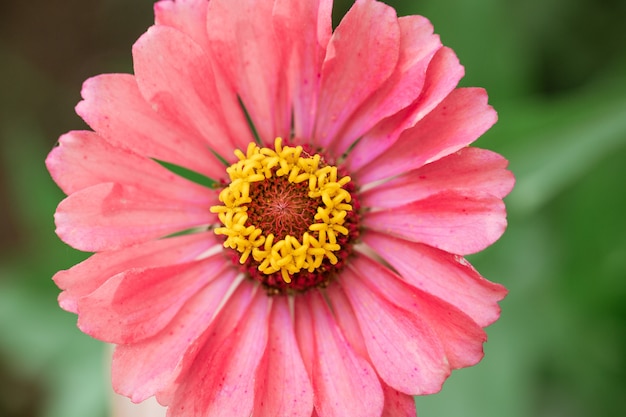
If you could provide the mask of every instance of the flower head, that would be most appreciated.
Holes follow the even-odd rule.
[[[68,197],[60,203],[55,216],[58,236],[73,248],[96,253],[82,263],[55,275],[61,307],[78,315],[78,325],[86,334],[116,345],[112,368],[114,390],[138,402],[154,395],[172,417],[230,416],[381,416],[416,415],[412,396],[437,392],[453,369],[474,365],[483,357],[484,328],[496,320],[506,289],[483,278],[462,256],[484,249],[500,237],[506,226],[503,198],[514,184],[505,159],[494,153],[469,146],[497,120],[483,89],[456,87],[464,72],[451,49],[442,46],[428,21],[420,16],[397,17],[392,8],[374,0],[357,0],[334,32],[331,27],[332,0],[163,0],[155,4],[156,23],[133,46],[134,74],[104,74],[85,81],[77,112],[94,130],[65,133],[46,161],[50,174]],[[193,171],[211,179],[207,186],[192,181],[183,173]]]

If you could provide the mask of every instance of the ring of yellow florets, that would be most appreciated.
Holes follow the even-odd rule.
[[[338,261],[336,253],[342,249],[338,237],[348,235],[350,230],[344,225],[346,217],[352,209],[350,192],[344,188],[351,180],[347,175],[339,179],[337,167],[324,164],[319,154],[311,156],[303,152],[303,147],[282,146],[282,138],[276,138],[274,149],[260,147],[253,143],[249,145],[245,154],[239,150],[234,151],[238,161],[226,169],[232,182],[219,193],[220,205],[211,207],[211,211],[218,214],[219,220],[224,225],[213,230],[216,234],[225,236],[224,246],[235,250],[240,253],[239,262],[243,265],[251,256],[258,265],[258,270],[267,275],[280,273],[285,283],[290,284],[292,275],[305,271],[313,272],[328,260],[334,266]],[[256,225],[249,222],[248,206],[253,202],[250,196],[252,185],[277,177],[286,178],[290,184],[308,184],[308,197],[315,200],[317,208],[313,221],[301,236],[293,236],[289,234],[279,239],[272,233],[267,233]]]

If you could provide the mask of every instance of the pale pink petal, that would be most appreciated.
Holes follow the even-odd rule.
[[[329,44],[327,54],[322,68],[321,87],[314,138],[314,143],[320,147],[326,148],[335,140],[338,133],[359,106],[372,96],[391,75],[398,61],[400,42],[400,29],[394,9],[382,3],[371,0],[358,0],[345,16],[333,34]]]
[[[287,75],[289,83],[289,89],[292,93],[295,142],[300,143],[306,143],[312,137],[317,109],[317,102],[319,94],[322,65],[326,51],[332,32],[331,12],[332,6],[332,0],[276,0],[274,7],[274,23],[276,31],[276,36],[280,39],[290,39],[287,51]]]
[[[398,207],[367,213],[363,216],[363,225],[369,229],[382,232],[416,242],[421,242],[452,253],[463,255],[474,253],[482,250],[496,241],[503,233],[506,227],[506,214],[504,205],[501,199],[488,194],[465,194],[452,191],[437,194],[422,200]]]
[[[208,7],[207,29],[214,58],[224,74],[226,81],[240,97],[262,141],[267,144],[272,143],[277,136],[288,138],[290,134],[291,111],[286,75],[286,49],[290,38],[278,38],[274,29],[272,15],[273,1],[239,0],[211,0]]]
[[[189,37],[176,29],[166,26],[153,26],[133,45],[134,68],[139,89],[148,102],[160,113],[182,125],[187,126],[204,140],[209,148],[230,161],[236,160],[231,151],[243,141],[250,142],[252,138],[241,110],[236,114],[223,114],[219,92],[208,52]]]
[[[445,191],[469,192],[490,194],[499,198],[505,197],[512,189],[514,182],[514,178],[511,172],[506,169],[508,161],[498,154],[490,151],[471,147],[466,147],[457,152],[386,182],[366,191],[359,196],[360,203],[367,207],[390,208],[400,206],[415,201],[420,200]]]
[[[79,299],[93,292],[111,277],[121,272],[135,268],[155,267],[178,264],[193,260],[212,246],[216,245],[217,241],[213,232],[198,233],[148,242],[116,251],[112,251],[96,253],[86,260],[69,269],[56,273],[52,280],[63,290],[59,297],[60,306],[69,312],[77,313],[77,303]]]
[[[205,142],[189,128],[173,121],[158,113],[147,103],[139,91],[135,78],[127,74],[106,74],[88,79],[83,86],[82,92],[83,100],[76,107],[77,112],[97,133],[114,146],[131,149],[138,154],[179,165],[213,178],[218,179],[225,176],[223,165],[210,151]]]
[[[381,233],[369,232],[363,235],[363,241],[371,247],[398,272],[404,281],[449,303],[465,313],[482,327],[487,326],[499,318],[500,308],[497,303],[506,296],[507,291],[503,286],[486,280],[466,261],[461,257],[421,244],[399,239]]]
[[[386,267],[366,257],[360,257],[353,264],[354,269],[358,272],[362,283],[373,291],[379,293],[399,307],[418,316],[427,323],[436,334],[438,341],[444,347],[447,363],[453,369],[471,366],[479,362],[483,356],[482,346],[486,339],[486,333],[471,318],[453,306],[430,294],[408,285],[402,281]],[[422,343],[428,343],[427,337]]]
[[[357,267],[361,258],[356,258],[342,274],[340,283],[349,299],[359,323],[370,358],[378,374],[386,383],[399,391],[416,395],[438,392],[451,371],[445,355],[445,351],[436,333],[417,311],[403,309],[376,288],[364,285],[365,278]],[[380,268],[371,279],[384,280],[393,279],[391,272]]]
[[[384,395],[384,409],[381,417],[417,417],[415,401],[413,396],[401,392],[384,383],[382,384]]]
[[[206,340],[194,360],[191,369],[179,387],[168,410],[168,416],[185,417],[249,417],[253,411],[254,397],[255,373],[266,347],[268,335],[268,316],[271,300],[263,291],[258,291],[245,310],[239,320],[234,321],[224,316],[232,313],[222,311],[214,321],[208,332]],[[241,300],[234,297],[229,300],[224,308],[238,310],[242,306],[231,306]]]
[[[202,260],[167,266],[131,269],[114,276],[92,293],[78,300],[79,327],[82,331],[99,339],[118,344],[136,343],[156,334],[164,328],[178,312],[184,303],[226,268],[229,264],[223,255],[219,254]]]
[[[384,120],[363,136],[348,156],[346,163],[351,172],[356,172],[365,166],[393,145],[404,131],[412,127],[431,111],[447,96],[452,92],[464,74],[464,70],[455,54],[450,48],[441,47],[429,62],[423,87],[418,98],[407,108]]]
[[[404,131],[396,143],[384,153],[364,167],[358,174],[361,184],[393,176],[420,167],[426,163],[433,161],[457,151],[473,142],[495,123],[497,115],[493,108],[487,104],[487,94],[483,89],[475,88],[463,88],[455,90],[431,112],[412,128]]]
[[[155,394],[169,385],[178,376],[181,369],[180,364],[186,352],[190,347],[207,329],[228,288],[231,286],[237,272],[235,268],[227,268],[219,274],[215,275],[211,281],[188,301],[184,305],[167,326],[156,335],[150,338],[134,344],[117,346],[113,357],[112,370],[112,383],[115,391],[130,398],[134,402],[140,402]]]
[[[293,326],[293,322],[286,297],[275,297],[269,323],[269,333],[268,344],[258,369],[256,377],[254,416],[259,417],[291,416],[296,417],[310,417],[313,407],[313,391],[309,377],[303,363],[296,340]]]
[[[202,47],[208,50],[208,40],[206,23],[208,0],[162,0],[154,3],[155,23],[158,25],[170,26],[186,34]]]
[[[342,154],[358,139],[384,118],[395,114],[415,101],[419,95],[424,85],[428,66],[433,56],[442,46],[438,36],[433,34],[433,27],[427,19],[421,16],[407,16],[399,19],[400,37],[399,59],[395,70],[385,83],[366,100],[346,122],[340,133],[331,145],[331,149],[338,154]]]
[[[105,250],[114,250],[162,237],[194,227],[212,224],[217,217],[209,212],[209,206],[194,205],[184,201],[170,200],[155,196],[137,188],[109,183],[103,183],[82,190],[72,194],[60,203],[55,214],[56,231],[58,236],[69,245],[82,251],[97,252]]]
[[[46,160],[47,167],[55,181],[66,194],[71,194],[85,188],[102,183],[116,183],[134,187],[163,198],[170,198],[182,201],[188,201],[192,204],[209,206],[218,203],[217,192],[189,181],[171,172],[152,160],[126,149],[112,146],[95,133],[88,131],[74,131],[60,137],[58,146],[53,149]]]
[[[368,417],[380,416],[383,406],[383,393],[376,373],[365,359],[356,355],[341,333],[326,303],[319,292],[314,291],[308,293],[306,302],[301,296],[297,304],[308,302],[308,310],[302,313],[312,316],[312,324],[315,354],[312,365],[312,378],[315,408],[320,417],[341,417],[350,415]]]

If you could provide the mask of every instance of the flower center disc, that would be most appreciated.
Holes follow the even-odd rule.
[[[308,197],[308,184],[303,182],[298,184],[290,183],[285,176],[271,178],[251,184],[249,195],[251,199],[247,209],[248,218],[247,225],[253,225],[262,230],[265,235],[272,234],[279,240],[283,240],[287,235],[299,237],[309,230],[309,226],[315,222],[314,218],[319,202]]]
[[[225,237],[224,246],[238,252],[239,263],[244,266],[252,278],[258,280],[272,293],[288,293],[326,285],[342,266],[345,259],[351,252],[352,243],[358,235],[357,210],[352,208],[355,202],[352,192],[354,188],[348,176],[339,177],[337,167],[326,164],[319,154],[309,155],[300,147],[282,146],[282,138],[276,138],[274,149],[260,147],[253,143],[248,146],[246,154],[237,149],[234,154],[240,159],[226,170],[232,182],[220,192],[219,199],[223,204],[211,207],[211,211],[217,214],[223,226],[216,228],[214,232]]]

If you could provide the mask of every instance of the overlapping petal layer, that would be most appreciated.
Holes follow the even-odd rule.
[[[63,291],[59,297],[60,306],[71,312],[78,313],[77,304],[79,299],[90,294],[112,277],[125,271],[150,267],[157,267],[184,263],[194,259],[217,244],[215,237],[212,233],[197,233],[172,238],[152,241],[115,251],[108,251],[97,253],[81,263],[68,270],[58,272],[53,278],[55,282]]]
[[[203,333],[209,326],[228,289],[232,284],[236,271],[231,268],[220,271],[210,278],[209,282],[189,299],[165,327],[152,337],[133,343],[117,345],[112,362],[112,382],[118,392],[129,397],[135,402],[140,402],[156,394],[169,387],[180,373],[182,359],[189,348]],[[136,360],[139,356],[143,360]],[[226,262],[222,267],[226,268]]]

